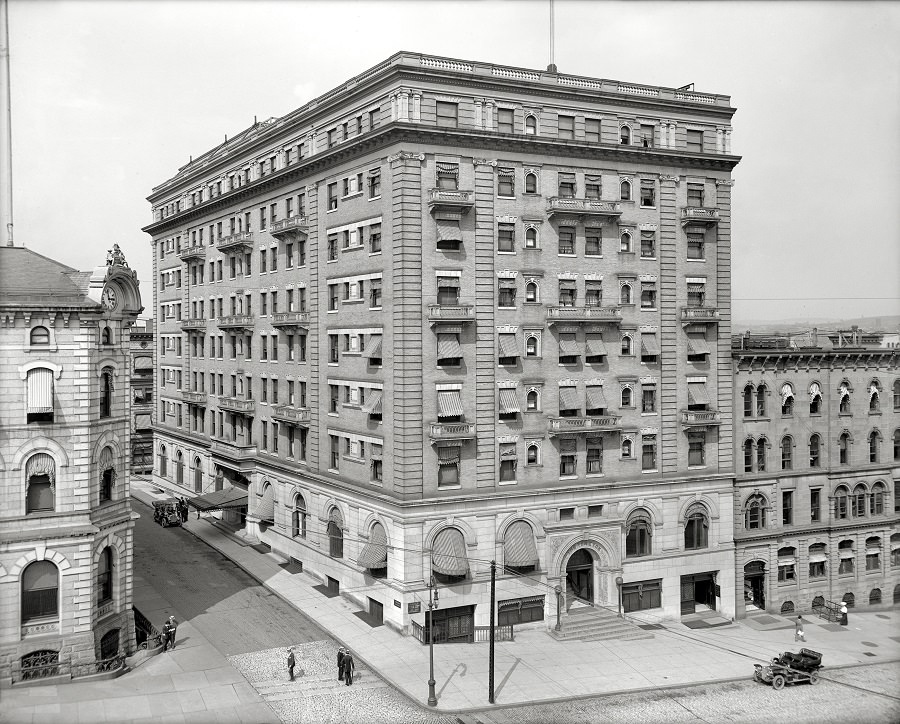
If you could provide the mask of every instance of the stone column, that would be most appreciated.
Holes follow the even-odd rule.
[[[412,97],[413,101],[412,108],[412,122],[419,123],[421,119],[421,93],[417,92],[414,92]]]
[[[401,89],[399,97],[398,121],[404,122],[409,120],[409,94],[407,90]]]
[[[474,117],[475,128],[480,130],[483,126],[483,119],[482,115],[483,111],[483,105],[482,107],[483,100],[480,98],[474,98],[474,104],[475,108]]]

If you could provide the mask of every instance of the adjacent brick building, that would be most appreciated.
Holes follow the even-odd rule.
[[[0,644],[0,682],[57,675],[62,676],[96,673],[94,662],[129,652],[134,646],[132,603],[132,513],[129,494],[130,406],[129,330],[141,309],[137,280],[119,251],[111,252],[107,264],[89,272],[78,271],[24,248],[2,247],[0,251],[0,382],[5,396],[0,411]]]
[[[155,347],[154,323],[152,319],[140,321],[132,327],[130,338],[131,347],[132,427],[130,462],[132,472],[141,473],[152,473],[153,463],[153,438],[152,425],[154,413],[154,390],[153,359]]]
[[[398,629],[417,630],[426,620],[421,604],[432,575],[442,588],[438,618],[449,638],[465,638],[488,619],[489,561],[497,560],[500,622],[553,621],[558,587],[566,608],[577,598],[615,608],[619,576],[626,610],[674,618],[700,605],[734,613],[732,378],[730,308],[732,155],[729,97],[402,52],[286,116],[259,123],[197,158],[151,192],[151,202],[158,385],[155,475],[159,484],[200,494],[230,485],[247,490],[246,508],[227,511],[228,518]]]

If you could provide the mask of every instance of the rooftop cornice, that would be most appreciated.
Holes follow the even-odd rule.
[[[893,348],[863,348],[830,350],[809,348],[794,350],[731,350],[738,371],[747,371],[756,367],[760,369],[815,368],[830,368],[851,366],[855,368],[882,368],[886,366],[896,368],[900,359],[900,350]]]
[[[678,150],[609,144],[589,144],[538,136],[529,136],[463,129],[452,129],[391,121],[375,131],[317,154],[291,166],[240,187],[201,204],[143,227],[142,231],[154,235],[180,228],[196,219],[232,206],[237,202],[306,176],[311,176],[328,168],[378,149],[401,143],[424,143],[462,148],[477,149],[482,153],[486,147],[498,153],[516,152],[591,160],[651,163],[730,172],[740,160],[739,156],[719,154],[687,154]]]

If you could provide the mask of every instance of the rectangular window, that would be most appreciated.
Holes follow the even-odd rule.
[[[504,443],[500,445],[499,473],[500,475],[499,480],[502,482],[511,482],[516,480],[517,459],[516,452],[516,443]]]
[[[458,190],[459,184],[458,180],[459,174],[459,164],[455,163],[441,162],[437,162],[436,167],[436,179],[437,185],[440,190]]]
[[[641,309],[656,309],[657,303],[657,296],[656,283],[652,282],[641,282]]]
[[[824,561],[811,561],[809,564],[809,578],[821,578],[826,576],[825,562]]]
[[[500,108],[497,113],[498,123],[498,132],[503,133],[510,134],[514,133],[514,111],[511,109],[506,109]]]
[[[558,195],[563,198],[574,198],[576,194],[576,186],[575,175],[571,173],[558,172]]]
[[[585,229],[585,256],[602,256],[602,235],[600,229],[590,228]]]
[[[688,129],[686,134],[687,146],[687,150],[695,152],[703,152],[703,132],[700,130],[696,130]]]
[[[821,491],[818,489],[810,490],[810,518],[811,522],[820,522],[820,505]]]
[[[503,308],[515,308],[516,304],[516,288],[514,280],[504,280],[498,281],[498,307]]]
[[[436,123],[438,127],[458,128],[458,104],[449,102],[436,101]]]
[[[641,180],[640,197],[640,203],[641,207],[655,207],[656,203],[655,182],[651,180]]]
[[[575,119],[574,116],[560,115],[558,117],[558,138],[563,139],[574,140]]]
[[[327,207],[328,211],[337,209],[338,197],[337,182],[332,182],[327,185]]]
[[[789,564],[779,564],[778,569],[778,581],[781,582],[795,581],[796,577],[795,565],[791,563]]]
[[[700,308],[704,306],[705,302],[705,284],[701,283],[688,283],[687,296],[688,307]]]
[[[656,469],[657,445],[657,440],[656,435],[642,435],[642,470],[647,471],[651,471]]]
[[[370,172],[368,183],[368,190],[369,192],[368,197],[371,199],[378,198],[381,194],[380,171]]]
[[[650,387],[646,386],[642,388],[642,413],[656,413],[656,387]]]
[[[789,526],[787,525],[792,525],[793,519],[793,491],[782,491],[782,525]]]
[[[559,231],[559,241],[558,254],[563,255],[575,255],[575,234],[574,229],[569,228],[561,229]]]
[[[687,195],[687,205],[691,207],[702,207],[704,204],[704,186],[701,184],[688,184]]]
[[[514,169],[510,168],[500,168],[497,172],[497,195],[501,197],[514,197],[515,193],[514,188]]]
[[[688,438],[688,466],[705,466],[705,432],[698,431],[689,433]]]
[[[640,254],[642,258],[656,258],[656,232],[652,231],[641,231],[641,247]]]
[[[459,486],[460,481],[459,472],[461,448],[453,446],[437,447],[438,459],[438,488]]]
[[[641,145],[645,148],[652,148],[654,144],[654,126],[647,124],[641,124],[640,129]]]
[[[515,225],[510,223],[498,223],[498,251],[505,252],[515,252]]]
[[[589,118],[585,120],[585,140],[589,142],[600,142],[600,134],[601,126],[600,119],[593,119]]]
[[[585,174],[585,198],[593,200],[601,200],[601,177],[598,175]]]
[[[705,259],[705,243],[704,234],[698,233],[687,233],[687,258],[690,259],[701,260]]]
[[[603,451],[601,438],[587,438],[586,470],[587,474],[601,474],[603,471]],[[602,511],[602,506],[589,506],[589,517],[592,517],[590,513],[590,509],[599,507]]]

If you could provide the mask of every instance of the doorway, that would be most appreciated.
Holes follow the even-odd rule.
[[[716,595],[715,572],[681,576],[681,615],[686,615],[694,613],[698,610],[716,610]]]
[[[745,608],[749,610],[756,608],[760,610],[765,610],[765,563],[761,561],[753,561],[745,565],[744,570],[744,598]]]
[[[471,643],[474,639],[474,617],[475,605],[438,609],[432,612],[426,612],[425,627],[425,643],[428,643],[428,635],[431,615],[433,614],[434,638],[434,643]]]
[[[379,625],[383,623],[384,614],[383,613],[383,604],[380,602],[375,600],[368,596],[368,615],[370,623],[374,625]]]
[[[572,597],[589,603],[593,603],[594,592],[593,587],[593,558],[589,551],[583,548],[575,552],[569,559],[566,566],[566,579],[567,597]]]

